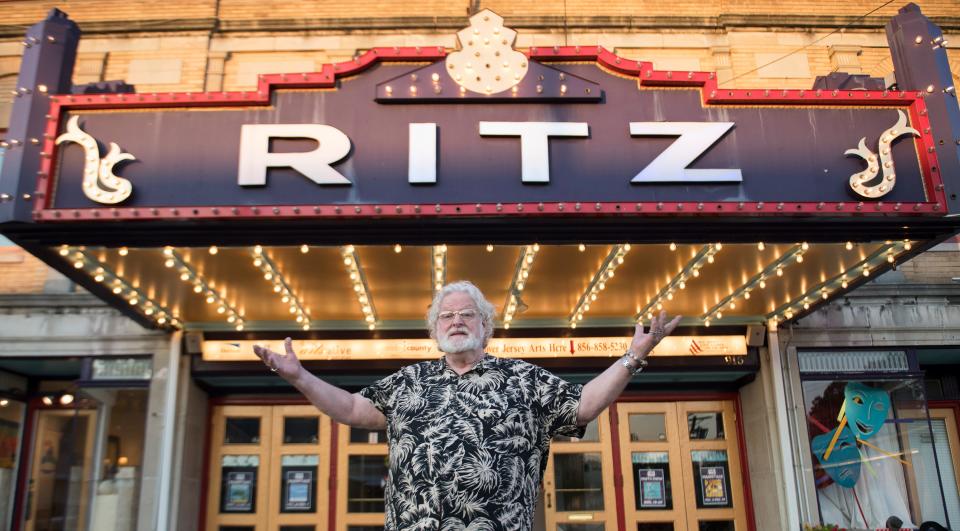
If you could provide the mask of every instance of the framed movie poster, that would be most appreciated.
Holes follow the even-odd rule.
[[[315,500],[316,467],[283,467],[282,472],[281,512],[316,512]]]
[[[254,513],[256,509],[256,493],[257,467],[224,467],[222,470],[221,513]]]
[[[725,506],[728,502],[728,495],[725,483],[725,471],[723,467],[702,467],[700,470],[700,477],[702,489],[702,501],[705,506]]]
[[[665,483],[664,470],[660,468],[641,468],[638,472],[638,481],[640,496],[640,508],[645,509],[662,509],[666,508],[666,487]]]

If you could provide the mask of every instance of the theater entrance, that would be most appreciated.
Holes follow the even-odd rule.
[[[706,531],[747,530],[747,525],[735,403],[731,401],[700,401],[696,402],[620,402],[591,423],[582,439],[558,437],[551,446],[538,518],[549,531],[614,531],[621,528],[642,531],[702,530]],[[205,528],[217,531],[372,531],[384,529],[383,496],[388,464],[385,433],[341,426],[308,405],[230,405],[214,405],[211,416]]]

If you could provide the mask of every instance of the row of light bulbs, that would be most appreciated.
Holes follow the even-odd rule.
[[[262,246],[256,245],[251,251],[254,267],[258,268],[262,274],[264,279],[271,284],[273,292],[279,296],[281,301],[289,307],[289,313],[295,316],[296,323],[304,330],[310,330],[310,320],[309,313],[304,307],[301,301],[293,292],[281,271],[263,251]],[[300,251],[305,253],[309,251],[308,246],[302,246]]]
[[[768,321],[779,322],[792,319],[797,314],[808,309],[819,298],[826,300],[837,290],[847,289],[850,281],[858,276],[869,277],[875,269],[886,264],[895,264],[898,256],[912,249],[912,242],[907,240],[897,242],[887,241],[878,249],[843,272],[814,286],[806,292],[770,312],[766,317]]]
[[[795,245],[779,256],[759,272],[733,291],[704,313],[701,318],[706,326],[710,326],[710,321],[722,319],[724,309],[735,310],[738,299],[749,300],[751,296],[751,292],[757,289],[764,289],[769,279],[783,276],[785,268],[794,263],[803,263],[804,255],[810,248],[808,243],[804,242]],[[758,245],[758,250],[762,251],[766,248],[761,241]]]
[[[597,299],[599,295],[606,287],[606,283],[614,277],[616,268],[624,263],[625,257],[631,249],[631,244],[618,244],[613,247],[597,272],[596,272],[568,318],[570,327],[575,329],[578,322],[582,321],[584,313],[588,312],[592,303]],[[581,252],[585,251],[585,246],[581,243],[578,248]]]
[[[524,246],[518,260],[511,282],[504,307],[502,321],[504,329],[509,329],[515,313],[520,302],[518,299],[519,295],[524,289],[536,256],[540,249],[539,244],[535,243],[531,245]],[[488,251],[493,249],[488,246]]]
[[[108,286],[112,293],[125,300],[133,307],[137,308],[143,315],[162,326],[181,327],[181,322],[175,313],[144,293],[136,286],[123,278],[95,257],[83,247],[75,247],[64,245],[58,251],[61,256],[71,260],[74,268],[80,270],[84,270],[92,276],[95,282]],[[126,255],[126,248],[121,248],[121,254]]]
[[[440,291],[446,282],[446,263],[447,247],[444,243],[443,245],[432,246],[431,283],[434,293]]]
[[[341,248],[341,255],[354,291],[363,312],[365,321],[369,330],[375,330],[378,319],[371,294],[365,278],[355,246],[351,245],[346,245]]]
[[[83,248],[64,245],[59,248],[59,254],[72,261],[74,268],[86,270],[96,282],[108,285],[113,293],[139,309],[143,315],[164,326],[181,327],[180,319],[169,309],[147,296],[135,286],[119,276]],[[885,246],[846,271],[774,309],[766,316],[768,320],[789,320],[820,298],[826,300],[836,289],[846,289],[852,278],[858,275],[869,276],[872,269],[884,262],[895,263],[898,254],[912,249],[912,242],[904,240],[900,242],[886,242]],[[739,299],[748,300],[753,290],[765,288],[768,280],[782,276],[785,268],[795,263],[801,263],[810,246],[804,242],[793,246],[703,314],[701,319],[708,328],[713,321],[722,319],[724,309],[735,309]],[[226,316],[227,321],[239,331],[244,330],[244,319],[241,313],[226,301],[225,295],[218,292],[172,247],[163,248],[164,267],[178,269],[182,281],[192,284],[194,293],[203,295],[208,304],[217,304],[217,312]],[[677,290],[683,290],[690,279],[698,277],[703,266],[714,262],[714,255],[722,249],[722,243],[707,244],[681,269],[635,317],[636,321],[652,318],[654,309],[661,310]],[[630,244],[619,244],[612,249],[568,318],[571,328],[575,328],[606,285],[631,248]],[[290,288],[282,274],[258,245],[251,249],[255,267],[259,268],[303,328],[309,331],[310,325],[309,313]],[[341,248],[343,259],[369,329],[375,329],[378,319],[355,247],[349,244]],[[522,248],[504,308],[502,321],[505,329],[509,329],[520,301],[516,298],[523,290],[539,248],[537,243]],[[447,245],[439,245],[432,248],[432,283],[436,291],[446,283]],[[125,257],[129,250],[122,246],[117,253]],[[207,249],[212,256],[218,253],[216,245]],[[854,244],[847,241],[844,248],[852,251]],[[309,253],[309,246],[301,245],[300,252]],[[756,247],[761,251],[766,247],[761,241]],[[669,249],[674,252],[678,247],[672,242]],[[582,253],[587,248],[579,243],[578,248]],[[398,243],[394,248],[395,252],[402,252]],[[490,253],[494,246],[487,244],[486,249]]]
[[[164,267],[178,270],[180,280],[191,285],[193,292],[204,297],[205,302],[216,306],[217,313],[225,316],[226,321],[238,331],[243,331],[245,326],[243,314],[235,307],[227,301],[225,293],[219,292],[200,274],[170,245],[163,248]]]
[[[673,301],[675,291],[684,290],[688,281],[692,278],[698,278],[704,265],[714,263],[716,254],[722,250],[723,246],[720,242],[704,245],[680,270],[666,285],[662,287],[655,297],[648,302],[634,317],[634,321],[641,322],[645,319],[652,319],[655,311],[661,311],[664,307],[664,301]],[[670,243],[669,247],[671,251],[677,251],[676,243]]]

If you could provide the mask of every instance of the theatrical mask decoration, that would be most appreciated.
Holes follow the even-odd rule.
[[[853,191],[864,198],[875,199],[884,196],[894,188],[896,181],[895,167],[891,151],[891,144],[898,137],[909,134],[919,136],[919,132],[906,124],[906,117],[902,110],[898,110],[898,120],[895,125],[883,132],[879,140],[879,163],[877,153],[872,152],[866,145],[866,137],[861,138],[858,148],[845,150],[845,154],[860,156],[867,164],[866,170],[850,175],[849,184]],[[882,169],[882,177],[876,184],[868,185],[866,183],[873,181]]]
[[[483,10],[470,18],[470,27],[465,28],[457,33],[460,50],[451,52],[445,60],[447,72],[454,81],[463,88],[482,94],[495,94],[509,89],[520,83],[528,71],[528,60],[524,54],[512,48],[517,32],[503,26],[503,18],[488,10]]]
[[[132,154],[123,152],[116,143],[111,142],[107,155],[101,159],[99,147],[95,138],[82,130],[79,124],[79,116],[73,116],[67,123],[66,132],[57,137],[56,144],[58,145],[64,142],[74,142],[80,145],[84,151],[84,165],[82,187],[84,195],[93,201],[103,204],[117,204],[127,199],[132,194],[132,185],[129,180],[119,177],[113,173],[113,169],[116,164],[125,160],[137,160]]]
[[[856,438],[860,440],[867,439],[874,436],[882,427],[891,406],[889,394],[882,389],[870,387],[860,382],[849,382],[845,388],[845,410],[847,422]]]
[[[859,479],[861,470],[861,458],[856,439],[848,426],[842,426],[828,432],[815,437],[811,441],[811,448],[815,456],[828,476],[837,484],[846,488],[853,488]],[[829,457],[824,457],[828,448],[836,436],[836,441]]]
[[[844,399],[837,416],[838,426],[829,432],[811,438],[811,448],[817,460],[831,479],[841,486],[851,489],[857,482],[860,475],[860,467],[863,460],[859,445],[868,446],[885,457],[895,459],[906,465],[911,464],[894,454],[866,441],[878,433],[883,426],[891,406],[890,396],[884,389],[872,387],[860,382],[848,382],[844,387]]]

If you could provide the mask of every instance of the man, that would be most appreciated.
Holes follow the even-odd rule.
[[[551,439],[556,434],[582,438],[586,426],[616,399],[631,378],[647,364],[645,359],[655,345],[678,326],[679,316],[668,322],[664,311],[652,320],[649,334],[638,324],[629,350],[611,366],[584,386],[570,384],[537,366],[522,361],[492,357],[483,351],[493,333],[494,307],[472,283],[463,281],[450,284],[438,291],[427,314],[428,331],[444,355],[441,359],[410,365],[353,395],[324,382],[302,368],[287,337],[284,356],[257,345],[253,349],[263,362],[306,396],[312,404],[339,423],[375,430],[386,429],[390,449],[389,474],[386,491],[386,529],[413,529],[530,530]]]

